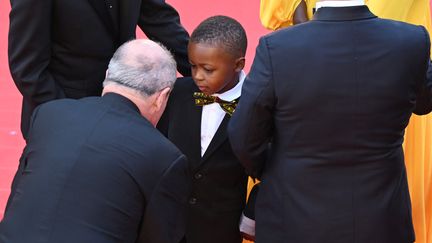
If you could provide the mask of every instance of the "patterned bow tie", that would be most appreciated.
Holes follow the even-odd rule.
[[[201,92],[194,92],[193,98],[194,96],[195,100],[195,105],[200,106],[202,106],[214,103],[218,103],[221,107],[228,115],[232,116],[236,108],[238,101],[237,99],[232,101],[227,101],[223,100],[216,96],[213,96],[207,95]]]

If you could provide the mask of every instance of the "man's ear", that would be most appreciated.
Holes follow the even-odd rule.
[[[171,88],[167,87],[166,87],[158,93],[154,104],[156,106],[157,110],[164,109],[167,101],[169,97],[170,91],[171,93]]]
[[[236,66],[235,71],[238,72],[239,72],[244,69],[245,63],[245,57],[239,57],[241,58],[237,58],[235,61],[235,68]]]

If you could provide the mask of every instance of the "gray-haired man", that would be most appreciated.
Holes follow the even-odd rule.
[[[49,102],[38,107],[33,115],[28,142],[20,161],[20,168],[14,180],[12,191],[4,219],[0,226],[0,242],[26,243],[31,242],[73,243],[146,242],[178,242],[184,234],[183,205],[189,189],[185,157],[154,128],[164,110],[171,89],[176,79],[176,65],[170,53],[163,47],[149,40],[135,40],[125,44],[118,49],[110,63],[102,97],[94,97],[78,100],[66,99]]]

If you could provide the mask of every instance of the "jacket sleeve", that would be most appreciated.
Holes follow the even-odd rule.
[[[431,105],[432,107],[432,60],[429,65],[428,71],[427,74],[427,78],[426,82],[427,91],[429,91],[429,96]]]
[[[261,38],[260,42],[257,48],[255,58],[250,72],[243,85],[241,98],[234,114],[229,124],[228,131],[232,148],[249,175],[254,178],[259,178],[262,170],[267,159],[268,146],[271,141],[273,130],[273,112],[275,104],[275,97],[272,77],[271,60],[268,51],[267,43],[265,38]]]
[[[44,103],[48,101],[65,97],[64,93],[60,86],[55,81],[48,68],[51,60],[51,49],[52,45],[51,41],[52,9],[52,0],[37,1],[35,0],[11,0],[10,24],[8,42],[8,55],[9,65],[12,77],[16,85],[26,100],[35,106]]]
[[[177,63],[177,70],[184,76],[191,76],[190,64],[189,64],[187,52],[187,47],[189,39],[189,35],[181,24],[179,15],[175,9],[163,0],[146,0],[142,2],[140,16],[138,25],[147,36],[150,39],[161,43],[167,47],[172,52]]]
[[[413,112],[414,114],[419,115],[424,115],[430,113],[432,110],[432,64],[429,64],[429,67],[427,72],[427,76],[422,83],[419,88],[417,93],[416,104],[415,108]]]
[[[186,157],[182,154],[165,172],[153,192],[151,197],[147,203],[147,206],[142,224],[138,242],[141,243],[179,243],[185,234],[187,201],[191,190],[191,186]]]
[[[424,65],[420,65],[420,71],[417,77],[416,76],[417,82],[417,88],[416,105],[413,113],[419,115],[424,115],[430,113],[432,110],[432,63],[430,59],[430,41],[428,33],[424,27],[420,26],[423,32],[425,37],[425,41],[424,54],[425,56],[424,61]]]

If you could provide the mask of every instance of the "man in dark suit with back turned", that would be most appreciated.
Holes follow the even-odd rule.
[[[90,96],[100,96],[106,69],[109,61],[116,49],[126,41],[134,39],[137,25],[141,28],[148,37],[163,44],[174,54],[180,73],[186,76],[190,76],[190,67],[187,56],[187,46],[189,35],[180,24],[180,20],[177,12],[163,0],[40,0],[11,0],[10,26],[8,43],[9,65],[14,82],[23,96],[21,127],[24,138],[26,138],[31,114],[36,106],[51,100],[63,98],[80,98]]]
[[[32,120],[27,145],[20,160],[20,167],[15,177],[7,208],[3,220],[0,224],[0,243],[108,243],[113,242],[132,243],[136,242],[153,243],[178,243],[184,234],[185,222],[185,205],[190,189],[185,156],[156,130],[155,126],[165,108],[168,97],[176,78],[176,64],[168,50],[149,40],[138,40],[125,43],[115,54],[110,63],[102,97],[89,97],[78,100],[66,99],[49,102],[36,107]]]
[[[273,33],[261,38],[251,70],[243,86],[242,97],[229,125],[230,140],[234,150],[250,175],[262,179],[255,207],[256,215],[256,243],[287,243],[291,242],[318,243],[411,243],[415,240],[412,223],[410,202],[402,146],[405,129],[413,112],[420,115],[429,113],[432,108],[430,94],[426,88],[426,73],[429,61],[430,43],[428,35],[424,27],[378,18],[365,6],[363,1],[324,1],[317,3],[317,11],[312,21]]]

